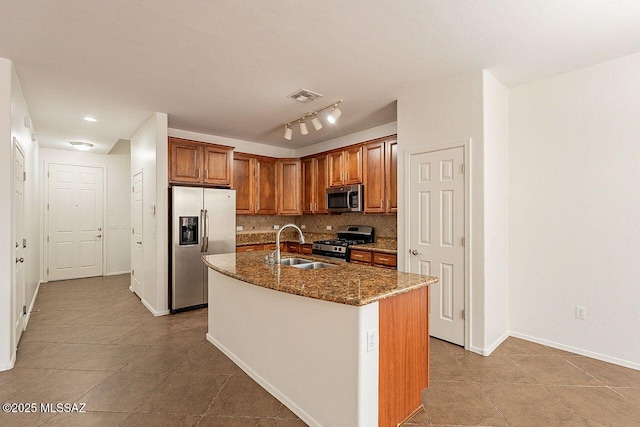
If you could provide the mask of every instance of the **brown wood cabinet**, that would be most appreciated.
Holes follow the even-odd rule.
[[[388,213],[397,212],[397,139],[395,137],[384,140],[378,140],[365,144],[363,148],[364,197],[364,213]]]
[[[242,153],[235,153],[233,161],[233,186],[236,190],[236,214],[258,214],[273,215],[277,213],[276,198],[276,167],[277,159],[250,155]]]
[[[360,184],[363,182],[362,149],[362,145],[355,145],[336,152],[331,152],[328,154],[329,168],[329,186],[335,186]]]
[[[374,252],[352,249],[350,252],[350,257],[349,261],[354,264],[369,265],[377,267],[392,269],[397,269],[397,255],[378,252]]]
[[[312,253],[312,244],[300,244],[299,247],[299,253],[303,254],[307,254],[311,255]]]
[[[321,214],[328,213],[326,202],[326,189],[328,186],[328,155],[321,155],[315,157],[303,159],[301,164],[302,174],[302,212],[305,214]]]
[[[231,167],[233,156],[233,147],[229,147],[173,137],[169,137],[169,183],[174,184],[195,184],[222,187],[231,187]]]
[[[262,244],[255,244],[251,245],[247,245],[237,246],[236,249],[236,253],[247,252],[259,251],[264,249],[264,245]]]
[[[277,213],[285,215],[299,215],[302,213],[301,204],[301,161],[298,159],[281,159],[277,161],[277,205]]]

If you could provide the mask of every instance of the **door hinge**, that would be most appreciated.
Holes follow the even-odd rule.
[[[47,204],[47,210],[51,209],[50,208],[50,206],[48,202]]]
[[[466,242],[465,239],[464,235],[461,239],[461,244],[464,248]]]
[[[27,171],[23,172],[23,181],[26,181],[27,180],[27,176],[26,172]]]
[[[465,310],[463,310],[465,309],[461,310],[461,317],[464,321],[465,317]]]
[[[461,165],[461,171],[464,175],[465,171],[465,165],[463,162]]]
[[[47,236],[47,242],[49,242],[49,236]]]
[[[130,229],[132,230],[132,234],[135,234],[134,229],[135,228]]]
[[[134,189],[134,186],[130,187],[132,188],[132,194],[135,190]]]
[[[50,176],[50,174],[48,171],[47,173],[47,178],[51,177]]]
[[[47,268],[46,272],[47,270],[47,274],[49,274],[49,268]]]
[[[135,271],[136,270],[132,269],[132,275],[135,276]]]
[[[27,314],[27,310],[26,305],[23,305],[23,315],[26,315]]]

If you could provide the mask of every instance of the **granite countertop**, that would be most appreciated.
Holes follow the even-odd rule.
[[[250,252],[202,256],[206,265],[216,271],[228,276],[254,285],[302,296],[349,305],[361,306],[406,292],[437,283],[439,278],[343,262],[333,262],[307,255],[295,257],[332,263],[336,266],[315,270],[305,270],[283,265],[265,265],[264,258],[270,251]]]
[[[358,250],[390,254],[397,255],[397,240],[395,239],[380,238],[374,243],[362,244],[350,246],[350,248]]]

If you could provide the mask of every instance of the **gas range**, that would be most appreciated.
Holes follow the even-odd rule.
[[[349,250],[349,246],[358,244],[369,243],[373,243],[374,239],[374,228],[367,226],[341,226],[337,231],[338,239],[314,241],[312,247],[312,253],[319,255],[348,260]]]

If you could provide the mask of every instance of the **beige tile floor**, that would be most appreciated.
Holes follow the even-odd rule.
[[[46,413],[26,414],[0,414],[0,426],[135,426],[150,426],[293,427],[306,425],[283,405],[260,387],[206,340],[206,309],[155,318],[128,289],[129,275],[42,284],[28,327],[19,345],[16,367],[12,371],[0,372],[0,402],[86,402],[87,414]],[[640,426],[640,372],[593,360],[510,337],[489,358],[481,357],[442,341],[431,339],[431,387],[422,393],[424,409],[408,422],[407,426],[425,425],[600,426]]]

